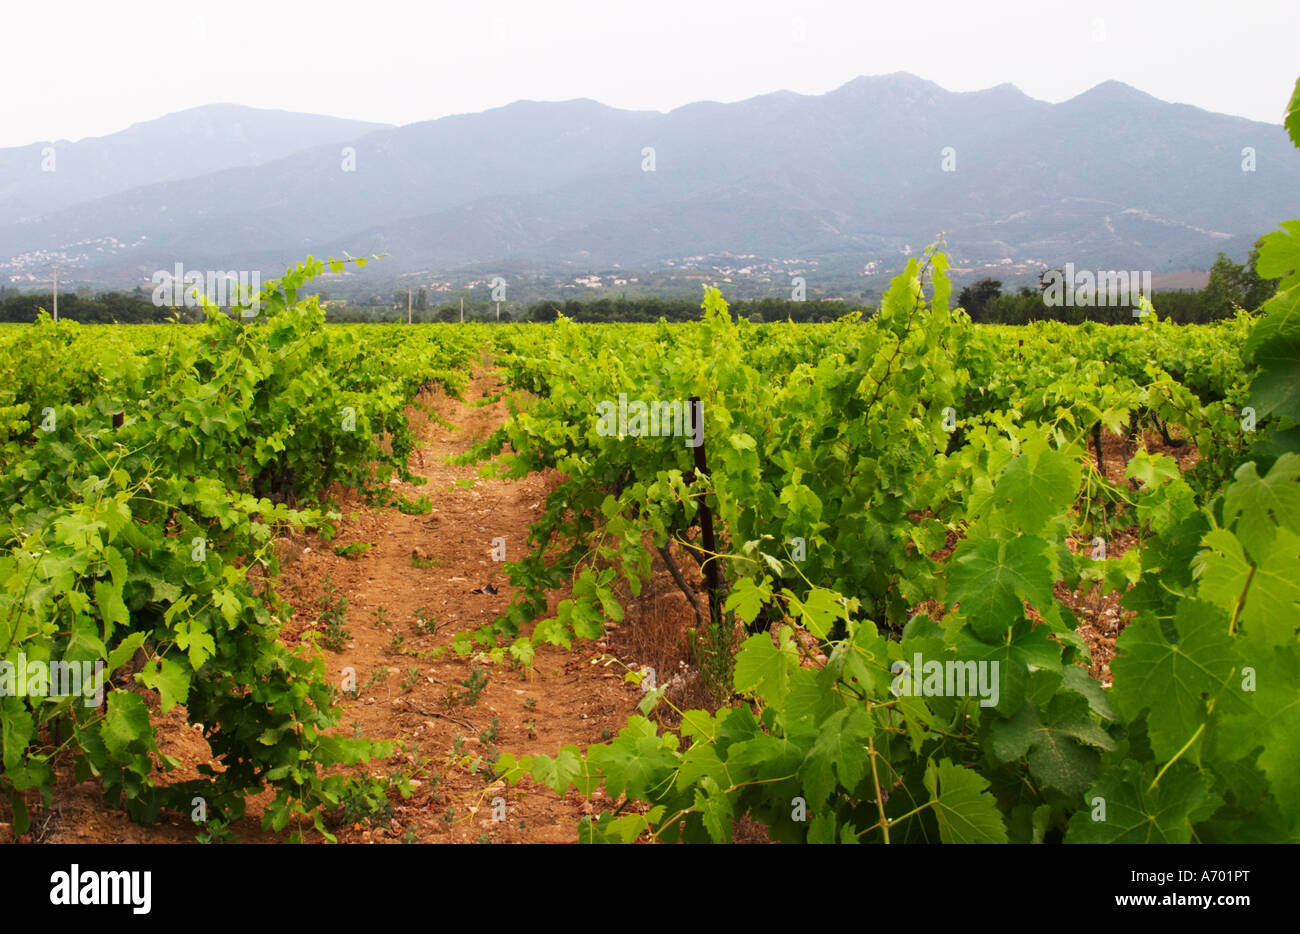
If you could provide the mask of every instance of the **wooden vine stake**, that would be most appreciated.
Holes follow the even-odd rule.
[[[713,626],[720,626],[722,619],[721,604],[719,598],[719,587],[717,562],[714,556],[717,552],[711,511],[707,504],[707,499],[701,499],[699,506],[700,523],[704,555],[703,570],[709,599],[710,617]],[[689,401],[692,419],[692,427],[699,432],[700,444],[692,449],[696,475],[708,473],[703,433],[701,404],[698,397],[691,397]]]

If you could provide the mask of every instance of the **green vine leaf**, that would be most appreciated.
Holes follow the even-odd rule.
[[[1218,606],[1198,600],[1183,600],[1172,623],[1178,641],[1170,641],[1155,618],[1141,615],[1124,630],[1116,644],[1116,655],[1110,665],[1115,678],[1110,700],[1120,716],[1129,721],[1136,719],[1145,709],[1152,748],[1159,763],[1169,761],[1196,733],[1209,716],[1207,703],[1221,695],[1228,680],[1241,665],[1234,641],[1228,633],[1228,616]]]
[[[941,840],[945,843],[1007,843],[1006,826],[997,807],[996,799],[988,792],[990,783],[976,772],[956,765],[946,758],[936,763],[931,759],[927,764],[924,781],[938,826]]]
[[[1082,468],[1078,459],[1066,452],[1050,448],[1041,436],[1030,436],[1024,447],[1024,452],[1011,461],[996,484],[993,495],[999,510],[1009,518],[1014,528],[1028,535],[1036,535],[1072,504],[1080,483]]]
[[[1150,765],[1126,760],[1118,770],[1108,773],[1087,792],[1087,808],[1076,811],[1069,821],[1065,843],[1186,843],[1190,841],[1194,822],[1211,816],[1223,803],[1210,789],[1209,775],[1179,764],[1164,774],[1153,789]],[[1094,819],[1094,815],[1101,817],[1104,806],[1104,819]]]
[[[1088,700],[1082,694],[1056,694],[1042,712],[1031,702],[1025,703],[1015,717],[1007,720],[995,720],[990,727],[993,754],[1004,762],[1010,762],[1026,756],[1031,775],[1042,785],[1055,789],[1067,797],[1077,799],[1094,779],[1100,759],[1097,749],[1115,750],[1114,740],[1091,718]]]
[[[1052,591],[1053,577],[1045,540],[1030,536],[1019,536],[1010,541],[991,539],[963,542],[953,554],[948,573],[948,605],[960,604],[962,612],[979,638],[991,642],[999,641],[1009,627],[1023,616],[1023,600],[1040,609],[1050,606],[1054,599]]]
[[[805,786],[809,803],[814,809],[821,808],[838,784],[851,794],[869,771],[869,755],[865,741],[873,735],[874,729],[871,718],[863,708],[840,709],[820,726],[813,746],[799,771],[799,775]]]

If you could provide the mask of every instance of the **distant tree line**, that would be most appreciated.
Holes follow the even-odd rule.
[[[407,319],[406,293],[402,290],[400,302],[386,303],[378,296],[373,296],[361,302],[334,301],[325,303],[327,320],[336,323],[399,322],[405,323]],[[461,320],[461,307],[459,303],[436,305],[412,300],[411,319],[412,323],[457,322]],[[495,303],[478,300],[464,302],[464,321],[497,321]],[[501,308],[499,320],[503,323],[516,320],[514,314],[505,307]]]
[[[1257,241],[1245,264],[1236,264],[1221,252],[1211,268],[1208,284],[1201,290],[1175,290],[1156,292],[1148,298],[1159,316],[1180,323],[1205,323],[1234,316],[1238,307],[1255,311],[1276,292],[1278,280],[1264,280],[1255,271],[1259,245]],[[977,323],[1023,324],[1038,320],[1058,320],[1075,323],[1087,320],[1111,324],[1132,323],[1134,307],[1127,299],[1115,305],[1092,305],[1076,303],[1072,306],[1049,305],[1045,299],[1050,270],[1041,279],[1038,290],[1023,285],[1016,293],[1002,293],[1002,282],[986,278],[962,289],[957,301]]]
[[[1220,252],[1204,289],[1156,292],[1150,299],[1159,316],[1181,323],[1204,323],[1232,316],[1238,306],[1254,311],[1276,292],[1277,280],[1263,280],[1255,271],[1259,241],[1244,264],[1236,264]],[[1118,324],[1134,322],[1133,307],[1126,298],[1117,305],[1049,305],[1045,299],[1048,277],[1045,272],[1037,289],[1027,286],[1004,294],[1001,282],[988,277],[961,289],[957,301],[977,323],[1023,324],[1039,320],[1090,321]],[[561,314],[577,322],[686,322],[700,319],[700,300],[634,295],[591,299],[544,300],[500,309],[500,321],[552,322]],[[177,314],[182,320],[199,320],[193,309],[154,306],[151,294],[139,286],[134,292],[91,293],[85,288],[59,296],[59,317],[89,323],[141,323],[165,321]],[[834,301],[799,301],[770,297],[729,302],[731,314],[758,322],[829,322],[856,310],[868,318],[875,308]],[[327,293],[320,294],[329,322],[406,321],[408,300],[404,290],[394,294],[391,303],[377,294],[364,303],[329,302]],[[0,322],[32,322],[40,309],[52,310],[50,293],[24,293],[0,285]],[[431,305],[424,288],[411,296],[411,319],[415,322],[459,322],[463,313],[459,302]],[[498,321],[496,303],[479,299],[464,301],[463,311],[465,321]]]
[[[555,320],[559,314],[578,322],[653,322],[662,318],[671,322],[699,320],[701,313],[701,301],[682,298],[661,298],[650,295],[588,300],[544,300],[530,304],[524,316],[526,320],[542,322]],[[799,323],[832,321],[852,311],[861,311],[865,316],[875,312],[873,307],[851,307],[842,302],[800,301],[770,297],[756,300],[736,300],[728,303],[733,318],[744,317],[754,321],[784,321],[788,319]]]
[[[702,300],[634,295],[581,300],[571,299],[540,300],[508,310],[504,302],[500,312],[500,322],[517,321],[552,322],[561,314],[575,321],[587,323],[618,322],[653,322],[662,318],[673,323],[699,320]],[[839,302],[806,301],[800,302],[777,298],[729,301],[732,317],[745,317],[755,321],[828,322],[856,310],[868,316],[875,308],[852,306]],[[333,302],[327,306],[327,319],[334,322],[407,321],[406,292],[394,294],[393,304],[380,303],[375,296],[365,303],[356,304]],[[458,322],[462,316],[460,302],[437,305],[429,304],[422,294],[412,293],[411,320],[415,322]],[[478,299],[464,302],[465,321],[497,321],[495,303]]]
[[[139,288],[132,292],[104,292],[95,294],[83,289],[58,295],[58,310],[60,318],[86,323],[141,323],[162,322],[177,314],[184,320],[198,320],[191,309],[154,306],[151,293]],[[53,311],[52,295],[48,292],[25,293],[0,285],[0,322],[35,322],[40,310]]]

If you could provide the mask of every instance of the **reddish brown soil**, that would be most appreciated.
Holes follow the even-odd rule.
[[[663,569],[631,605],[624,625],[599,643],[577,642],[572,651],[540,645],[531,670],[493,663],[481,656],[458,657],[449,645],[456,632],[476,629],[508,607],[513,590],[501,563],[492,559],[493,538],[505,538],[507,561],[524,554],[529,525],[541,512],[551,479],[535,474],[518,481],[478,478],[476,466],[451,466],[444,460],[482,440],[507,418],[506,404],[470,405],[502,390],[496,374],[485,371],[474,376],[463,402],[441,394],[421,399],[456,428],[448,429],[412,406],[411,423],[426,445],[412,457],[412,471],[429,481],[420,486],[394,481],[392,490],[411,499],[427,494],[434,506],[427,515],[407,515],[392,506],[369,507],[355,497],[342,499],[343,522],[333,542],[306,535],[283,540],[279,590],[295,610],[283,631],[283,642],[295,646],[316,623],[326,578],[347,601],[345,624],[352,634],[341,653],[324,652],[330,679],[341,686],[345,667],[354,669],[359,695],[344,699],[341,728],[371,738],[401,741],[391,760],[369,764],[372,774],[387,775],[405,768],[417,775],[411,799],[396,798],[390,820],[353,822],[334,831],[343,842],[573,842],[580,818],[611,804],[599,794],[590,802],[571,792],[563,798],[529,780],[509,789],[465,768],[464,758],[489,754],[491,746],[519,754],[553,753],[567,743],[585,747],[613,736],[635,710],[641,689],[624,682],[625,667],[603,660],[614,654],[632,669],[647,663],[672,674],[684,669],[686,627],[694,622],[687,603]],[[186,815],[164,813],[158,824],[140,825],[107,804],[95,782],[75,783],[63,762],[51,809],[34,807],[30,839],[39,842],[192,842],[197,831]],[[211,761],[207,743],[178,707],[159,719],[159,750],[182,761],[181,769],[158,777],[167,782],[197,777],[197,765]],[[260,817],[272,795],[265,793],[249,800],[248,815],[232,828],[242,842],[276,842],[289,836],[260,830]],[[475,667],[487,674],[487,685],[473,705],[463,699],[445,703],[449,690],[462,695]],[[339,557],[332,548],[361,541],[373,546],[358,558]],[[416,608],[423,608],[438,624],[434,635],[417,629]],[[11,815],[0,804],[0,841],[12,840]],[[507,820],[493,821],[491,800],[499,795],[506,800]],[[685,699],[692,679],[683,677],[678,699]],[[551,610],[566,593],[551,596]]]
[[[1070,590],[1058,582],[1055,587],[1056,598],[1068,606],[1079,621],[1076,631],[1089,647],[1091,657],[1090,674],[1108,688],[1112,680],[1109,665],[1115,653],[1115,641],[1134,615],[1120,606],[1123,593],[1113,592],[1102,595],[1099,588],[1092,588],[1085,594],[1082,589]],[[1128,486],[1130,482],[1124,478],[1130,448],[1121,437],[1110,432],[1102,432],[1102,447],[1105,478],[1118,487]],[[1174,458],[1180,471],[1184,473],[1192,469],[1200,458],[1194,443],[1167,445],[1158,432],[1146,431],[1143,436],[1144,447],[1153,455],[1166,455]],[[1120,558],[1138,544],[1136,527],[1113,529],[1106,543],[1107,557]],[[1072,553],[1088,552],[1089,541],[1071,540],[1069,544]],[[1095,448],[1089,443],[1089,462],[1095,468],[1097,462]]]

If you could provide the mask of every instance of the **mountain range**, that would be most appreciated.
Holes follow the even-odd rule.
[[[530,264],[573,274],[599,269],[655,269],[710,257],[799,261],[821,270],[891,269],[941,234],[957,264],[1142,269],[1163,273],[1206,268],[1220,250],[1242,260],[1255,239],[1295,212],[1300,193],[1300,159],[1281,127],[1165,102],[1124,84],[1109,81],[1058,105],[1032,99],[1010,84],[958,94],[906,73],[857,78],[822,96],[777,92],[734,103],[699,102],[665,112],[619,110],[590,100],[516,103],[480,113],[451,116],[399,127],[228,105],[197,107],[96,139],[0,149],[0,282],[46,281],[53,262],[71,279],[119,286],[147,282],[153,271],[172,267],[278,270],[306,256],[387,254],[389,274]]]

